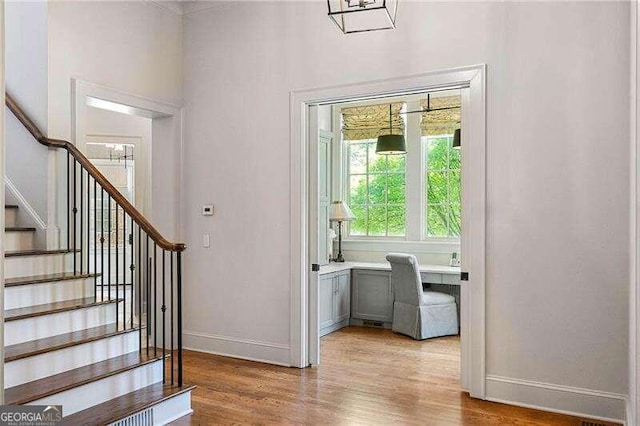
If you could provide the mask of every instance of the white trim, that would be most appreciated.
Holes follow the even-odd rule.
[[[627,399],[626,395],[547,383],[509,378],[501,376],[487,375],[486,379],[487,385],[486,396],[487,400],[546,411],[605,421],[623,423],[626,416]]]
[[[638,156],[640,142],[638,138],[640,123],[638,119],[638,84],[640,80],[638,65],[639,41],[640,35],[638,25],[640,17],[640,9],[636,0],[630,4],[631,33],[630,70],[631,77],[630,86],[631,99],[630,104],[630,166],[631,170],[630,189],[630,248],[629,265],[630,269],[629,306],[629,401],[627,409],[627,424],[633,425],[640,416],[638,398],[638,389],[640,389],[640,378],[637,373],[638,369],[638,356],[640,352],[640,328],[638,310],[640,306],[640,271],[638,267],[640,260],[640,235],[638,231],[640,222],[638,207],[638,189],[640,185],[640,160]]]
[[[482,64],[403,77],[314,89],[295,91],[290,93],[290,264],[290,362],[292,366],[303,367],[309,365],[308,352],[308,272],[310,268],[310,260],[307,243],[310,230],[307,223],[309,204],[308,154],[313,155],[313,137],[310,141],[306,134],[308,122],[308,106],[316,104],[329,104],[344,100],[404,93],[412,93],[457,85],[469,87],[470,113],[464,131],[465,156],[468,167],[465,206],[470,250],[463,256],[465,269],[470,275],[468,295],[467,318],[470,364],[468,384],[471,396],[483,399],[485,395],[485,295],[486,173],[486,66]]]
[[[190,350],[242,359],[285,366],[290,366],[289,359],[290,345],[226,336],[210,334],[187,330],[183,330],[184,342],[184,348]]]
[[[21,209],[27,212],[35,224],[42,230],[47,230],[47,225],[44,221],[21,193],[9,178],[9,177],[5,175],[5,186],[16,200]]]
[[[460,251],[460,242],[450,241],[421,241],[383,240],[373,240],[369,239],[358,240],[353,239],[342,241],[343,251],[371,251],[386,252],[397,251],[414,253],[434,253],[447,254]]]

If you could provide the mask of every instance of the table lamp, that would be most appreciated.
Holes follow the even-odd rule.
[[[342,234],[342,222],[346,221],[350,221],[356,218],[353,213],[346,203],[342,201],[333,201],[330,207],[329,218],[330,221],[338,222],[338,253],[336,257],[332,260],[335,262],[344,262],[344,259],[341,248]]]

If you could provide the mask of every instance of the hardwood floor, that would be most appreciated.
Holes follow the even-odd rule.
[[[419,342],[387,330],[356,327],[349,327],[323,337],[321,341],[321,367],[302,369],[287,368],[189,351],[185,351],[184,363],[186,382],[197,386],[192,395],[193,414],[171,424],[176,426],[220,424],[353,424],[372,425],[403,424],[428,425],[582,425],[578,418],[472,399],[460,390],[459,375],[460,364],[459,357],[460,345],[458,336],[433,339]]]

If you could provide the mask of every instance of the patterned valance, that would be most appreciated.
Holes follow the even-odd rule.
[[[445,97],[431,98],[429,103],[431,109],[458,107],[453,109],[449,109],[427,112],[422,112],[421,123],[421,132],[422,136],[444,135],[452,135],[457,128],[460,128],[461,114],[461,96],[449,96]],[[427,109],[427,99],[422,99],[420,103],[421,108]]]
[[[373,139],[382,134],[389,134],[389,104],[370,105],[357,107],[346,107],[341,109],[342,117],[342,132],[344,140],[352,140]],[[393,134],[404,134],[405,124],[401,111],[404,104],[401,102],[391,103],[391,110]]]

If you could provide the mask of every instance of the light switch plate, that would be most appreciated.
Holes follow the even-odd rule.
[[[203,247],[205,248],[209,248],[210,246],[210,238],[209,234],[203,234]]]
[[[214,209],[213,205],[203,205],[202,208],[202,215],[205,216],[212,216],[213,214]]]

